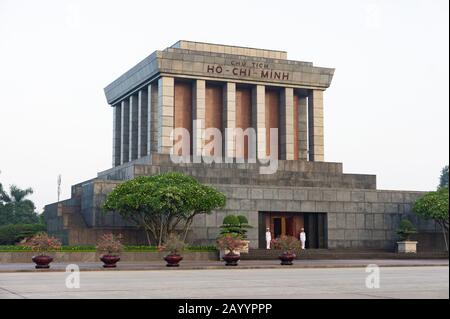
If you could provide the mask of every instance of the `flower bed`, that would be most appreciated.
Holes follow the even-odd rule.
[[[62,246],[60,249],[52,251],[59,252],[96,252],[96,245],[80,245],[78,246]],[[124,252],[158,252],[158,247],[154,246],[149,246],[141,245],[143,246],[131,245],[124,245]],[[33,250],[29,247],[16,245],[0,245],[0,252],[30,252]],[[214,252],[218,249],[214,246],[188,246],[185,251],[192,252]]]

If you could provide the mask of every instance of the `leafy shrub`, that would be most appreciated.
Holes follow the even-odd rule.
[[[247,217],[246,217],[242,215],[238,215],[237,217],[240,225],[248,224],[248,220]]]
[[[245,244],[243,240],[242,241],[240,237],[237,237],[230,234],[219,237],[217,241],[217,246],[221,249],[229,250],[230,253],[234,253],[238,250],[243,248]]]
[[[217,250],[216,246],[188,246],[187,249],[188,251],[199,252],[210,252],[217,251]]]
[[[32,251],[30,247],[18,245],[0,245],[0,252],[20,252],[25,251],[23,252]]]
[[[32,236],[38,233],[46,230],[45,226],[41,224],[17,224],[13,225],[8,225],[0,226],[0,245],[13,245],[19,242],[24,239]]]
[[[73,251],[76,252],[85,252],[96,251],[96,246],[94,245],[74,245],[72,246],[62,246],[60,250],[62,251],[69,252]],[[0,248],[1,250],[1,246]]]
[[[406,241],[409,240],[410,235],[417,233],[416,227],[413,225],[411,221],[407,219],[402,219],[404,220],[401,220],[399,227],[397,230],[397,234],[399,235],[401,239]]]
[[[282,236],[274,240],[274,246],[276,249],[280,249],[284,252],[292,253],[293,251],[298,250],[299,250],[301,246],[300,241],[296,238],[292,236]]]
[[[61,248],[61,243],[57,238],[50,236],[46,233],[44,232],[40,232],[32,237],[26,242],[21,245],[29,247],[34,251],[42,253],[40,254],[51,251],[58,250]]]
[[[57,251],[64,252],[96,252],[96,245],[79,245],[77,246],[63,246]],[[137,245],[127,245],[123,247],[125,252],[157,252],[159,248],[155,246]],[[18,245],[0,245],[0,252],[20,252],[33,251],[30,247]],[[217,251],[216,246],[187,246],[184,251],[195,252],[212,252]]]
[[[177,236],[173,234],[171,234],[163,246],[161,246],[159,250],[162,251],[166,251],[170,253],[171,254],[179,254],[184,251],[187,245],[186,243]]]
[[[239,218],[237,216],[233,215],[228,215],[223,219],[223,223],[224,225],[235,226],[239,225]]]
[[[115,236],[115,235],[111,233],[109,234],[104,234],[100,239],[96,247],[97,251],[108,255],[118,255],[122,250],[123,252],[123,244],[121,243],[122,237],[121,235]]]

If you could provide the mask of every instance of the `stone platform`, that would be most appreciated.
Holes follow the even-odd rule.
[[[344,248],[394,250],[397,237],[396,231],[401,219],[407,217],[413,221],[419,230],[419,251],[430,250],[441,250],[443,241],[438,227],[435,223],[419,219],[412,211],[412,204],[424,192],[377,190],[375,175],[345,174],[341,163],[317,162],[299,160],[279,161],[278,170],[275,174],[267,175],[259,174],[259,164],[196,163],[182,164],[173,164],[168,155],[156,153],[99,173],[97,177],[73,186],[71,199],[45,206],[45,216],[50,233],[61,238],[65,244],[94,244],[102,233],[114,231],[122,233],[129,244],[146,244],[145,235],[131,223],[123,220],[118,214],[112,213],[105,214],[101,207],[108,193],[121,182],[139,176],[147,176],[172,171],[177,171],[193,176],[201,182],[213,186],[227,196],[226,207],[211,214],[197,216],[187,240],[194,245],[210,245],[215,243],[223,218],[228,214],[238,214],[246,216],[253,227],[248,233],[251,248],[261,247],[261,228],[259,216],[261,212],[326,213],[325,248],[337,249]]]
[[[238,267],[226,267],[223,261],[182,261],[179,268],[174,268],[166,267],[164,261],[136,262],[132,263],[128,262],[119,262],[117,268],[107,269],[103,268],[101,262],[79,262],[74,264],[79,265],[80,271],[120,271],[139,270],[143,271],[156,270],[169,270],[174,271],[181,270],[196,270],[219,269],[237,270],[241,269],[283,269],[283,270],[295,268],[358,268],[365,267],[370,264],[375,264],[381,267],[400,267],[449,266],[448,259],[406,259],[401,260],[383,259],[331,260],[322,259],[320,260],[307,260],[297,259],[292,266],[280,266],[280,260],[241,260]],[[0,264],[0,273],[23,272],[45,273],[46,272],[64,272],[69,263],[61,263],[53,262],[50,269],[35,269],[33,263],[18,263]]]
[[[344,249],[305,249],[307,250],[296,251],[297,259],[302,260],[368,260],[372,259],[387,260],[423,260],[427,259],[431,260],[436,259],[448,259],[449,255],[448,252],[440,251],[431,252],[433,251],[405,254],[399,254],[399,253],[382,250],[366,250]],[[281,250],[251,249],[248,254],[241,254],[241,260],[276,260],[281,253]]]

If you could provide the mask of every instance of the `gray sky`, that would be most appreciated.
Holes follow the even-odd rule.
[[[96,176],[98,171],[110,168],[112,147],[112,109],[107,105],[103,92],[105,86],[155,50],[166,48],[180,39],[272,49],[287,50],[289,59],[311,61],[316,65],[337,68],[330,88],[325,93],[325,161],[344,162],[344,172],[376,174],[379,189],[431,190],[436,187],[441,168],[448,163],[449,122],[448,33],[448,0],[414,1],[331,1],[131,1],[40,1],[0,0],[0,180],[4,185],[15,184],[21,187],[32,187],[35,192],[32,197],[40,212],[45,204],[56,201],[57,174],[62,173],[62,198],[70,197],[70,186]]]

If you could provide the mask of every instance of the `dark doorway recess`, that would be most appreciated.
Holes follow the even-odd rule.
[[[327,213],[307,213],[285,212],[259,212],[258,232],[259,234],[259,248],[266,248],[265,237],[265,232],[268,227],[272,234],[273,239],[277,238],[283,235],[296,237],[298,240],[302,228],[304,228],[307,235],[306,248],[328,248],[327,241]]]

